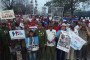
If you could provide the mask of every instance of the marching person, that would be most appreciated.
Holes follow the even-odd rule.
[[[26,43],[26,47],[28,51],[29,59],[30,60],[36,60],[37,59],[36,54],[37,56],[37,52],[39,49],[39,45],[38,36],[35,36],[33,31],[31,29],[29,32],[29,37],[25,39]]]
[[[50,29],[46,30],[47,42],[47,60],[51,60],[49,59],[54,60],[55,60],[55,42],[56,34],[56,30],[53,29],[53,25],[51,24],[50,23],[49,28]]]
[[[44,29],[42,29],[42,25],[40,24],[38,24],[38,28],[35,32],[36,34],[39,38],[39,50],[38,57],[39,55],[39,60],[44,60],[45,58],[45,53],[46,41],[46,33]]]

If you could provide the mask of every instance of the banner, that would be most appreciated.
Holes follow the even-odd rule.
[[[13,30],[9,31],[9,32],[11,39],[25,39],[25,34],[24,30]]]
[[[68,52],[70,51],[70,41],[71,41],[67,31],[61,31],[59,39],[57,46],[57,48],[63,51]]]
[[[7,10],[0,12],[1,19],[11,19],[15,18],[14,13],[14,11],[12,10]]]
[[[73,30],[72,32],[70,29],[69,34],[71,38],[71,42],[70,46],[74,49],[76,50],[80,50],[82,47],[86,42],[85,40],[84,40],[73,32]]]

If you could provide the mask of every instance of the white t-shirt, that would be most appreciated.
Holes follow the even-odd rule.
[[[49,40],[50,42],[54,40],[56,36],[56,30],[53,29],[52,31],[48,30],[46,30],[47,39],[48,41],[47,42],[47,46],[55,46],[55,41],[52,43],[48,43]]]

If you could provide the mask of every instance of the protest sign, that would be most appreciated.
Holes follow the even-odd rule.
[[[1,11],[0,14],[1,17],[0,18],[3,19],[11,19],[15,18],[14,11],[12,10],[4,10],[6,11]]]
[[[9,32],[11,39],[25,39],[25,34],[24,30],[13,30],[9,31]]]
[[[73,32],[73,31],[70,30],[69,33],[71,40],[71,44],[70,45],[73,49],[78,50],[79,50],[83,47],[82,46],[87,42],[84,40]]]
[[[71,41],[67,31],[61,31],[61,32],[57,46],[57,48],[63,51],[68,52],[70,51],[70,41]]]
[[[38,43],[39,45],[38,37],[36,36],[32,38],[27,37],[29,38],[25,38],[26,48],[30,51],[35,51],[39,50],[39,46]]]

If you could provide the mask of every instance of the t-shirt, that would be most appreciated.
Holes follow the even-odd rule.
[[[52,31],[48,30],[46,30],[46,31],[47,41],[48,39],[47,43],[47,46],[55,46],[55,40],[54,40],[56,36],[56,30],[53,29]],[[50,42],[52,41],[54,42],[50,43],[48,42],[49,40]]]

